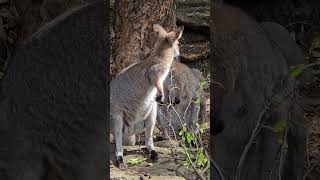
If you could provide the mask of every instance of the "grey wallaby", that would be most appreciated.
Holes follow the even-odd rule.
[[[306,148],[307,127],[299,101],[295,96],[296,88],[296,80],[290,75],[289,70],[290,65],[303,63],[302,52],[283,27],[279,25],[267,23],[261,24],[238,8],[222,4],[211,3],[211,9],[214,14],[212,18],[210,31],[211,60],[210,69],[212,74],[211,95],[211,123],[211,136],[214,140],[211,146],[214,154],[212,167],[217,164],[216,168],[211,168],[210,177],[214,179],[224,179],[269,180],[282,179],[299,180],[303,179]],[[287,124],[283,131],[276,133],[262,126],[274,127],[282,120]],[[285,143],[287,149],[282,152]],[[283,142],[279,144],[279,136]]]
[[[111,117],[111,127],[114,135],[116,146],[116,165],[120,168],[126,167],[123,160],[123,147],[122,145],[124,136],[134,139],[136,134],[146,128],[146,145],[150,153],[150,158],[153,160],[157,160],[158,156],[154,149],[152,136],[154,125],[155,127],[157,112],[157,101],[164,102],[165,98],[163,87],[163,82],[168,74],[174,57],[179,56],[178,41],[182,34],[183,30],[183,26],[178,28],[175,30],[167,33],[162,26],[156,24],[153,26],[154,31],[158,33],[158,38],[152,52],[143,61],[131,65],[120,72],[111,83],[111,93],[110,100],[111,109],[110,113]]]
[[[166,96],[166,102],[171,102],[174,106],[171,108],[175,108],[175,111],[171,111],[165,106],[159,107],[158,115],[159,123],[161,124],[165,131],[172,128],[174,129],[176,133],[182,128],[182,124],[186,123],[190,126],[194,123],[198,122],[199,118],[204,121],[206,114],[206,108],[205,104],[202,90],[200,89],[200,85],[201,81],[205,79],[202,74],[199,70],[194,68],[190,68],[185,64],[177,62],[174,62],[172,66],[172,72],[167,77],[164,83],[164,89]],[[199,105],[193,102],[199,98],[200,102]],[[167,121],[171,120],[171,122]],[[170,123],[170,127],[168,126]]]
[[[107,19],[107,4],[103,1],[89,3],[75,8],[58,17],[43,27],[24,42],[20,43],[16,49],[5,76],[1,83],[0,122],[0,180],[7,180],[67,180],[101,180],[106,178],[107,146],[107,136],[105,132],[108,128],[107,105],[108,99],[106,74],[108,65],[106,60],[108,57],[106,45],[108,43],[105,31]]]

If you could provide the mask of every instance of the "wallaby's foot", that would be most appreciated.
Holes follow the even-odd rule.
[[[123,169],[127,168],[127,165],[125,164],[122,156],[119,156],[118,158],[117,156],[116,165],[119,169]]]
[[[157,161],[158,159],[158,155],[156,151],[152,150],[150,153],[150,159],[153,161]]]

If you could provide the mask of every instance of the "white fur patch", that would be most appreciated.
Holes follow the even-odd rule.
[[[154,146],[152,137],[149,137],[148,140],[147,138],[145,143],[147,144],[145,144],[148,150],[150,151],[154,150]]]
[[[140,108],[137,112],[135,119],[137,119],[139,121],[144,120],[149,116],[152,111],[152,103],[154,103],[157,92],[157,90],[154,86],[147,94],[144,99]]]
[[[157,89],[155,87],[153,88],[152,89],[150,92],[149,91],[145,99],[144,103],[145,107],[146,107],[150,108],[147,110],[150,111],[150,109],[153,109],[149,107],[151,107],[151,104],[155,99],[157,93]]]
[[[166,77],[168,76],[170,69],[168,68],[165,72],[160,78],[160,81],[163,83]]]
[[[123,157],[123,152],[121,151],[117,152],[116,153],[116,157],[120,157],[119,156]]]
[[[133,66],[139,63],[137,62],[138,63],[134,63],[129,66],[125,68],[120,72],[119,71],[118,75],[122,74]]]

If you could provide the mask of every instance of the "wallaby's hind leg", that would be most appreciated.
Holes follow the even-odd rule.
[[[123,118],[121,116],[117,115],[114,117],[112,117],[113,119],[114,136],[116,145],[116,166],[121,169],[126,167],[125,163],[124,165],[123,154],[123,147],[122,143],[123,133]]]
[[[155,161],[158,160],[158,155],[154,149],[153,138],[153,130],[155,126],[156,122],[157,110],[157,104],[153,102],[152,107],[153,105],[152,110],[147,118],[145,122],[146,122],[145,124],[146,130],[145,135],[146,133],[146,139],[145,143],[150,153],[150,159]]]
[[[130,136],[126,135],[124,135],[123,142],[124,145],[133,146],[136,144],[136,135],[134,134]]]

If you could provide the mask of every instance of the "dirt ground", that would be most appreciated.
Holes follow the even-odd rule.
[[[114,160],[114,156],[112,156],[110,168],[110,176],[111,180],[141,180],[145,179],[158,180],[163,180],[167,179],[173,180],[196,179],[197,177],[192,168],[187,169],[184,165],[183,149],[181,148],[174,149],[172,144],[167,140],[155,142],[155,150],[159,153],[159,158],[158,162],[152,162],[148,159],[148,155],[147,150],[144,146],[125,146],[124,159],[128,167],[125,171],[117,168],[113,165]],[[139,159],[137,160],[147,159],[136,165],[131,165],[128,161],[133,159]],[[111,155],[114,154],[114,148],[111,149]],[[158,146],[167,146],[165,147],[156,147]],[[207,173],[208,180],[209,178]]]

